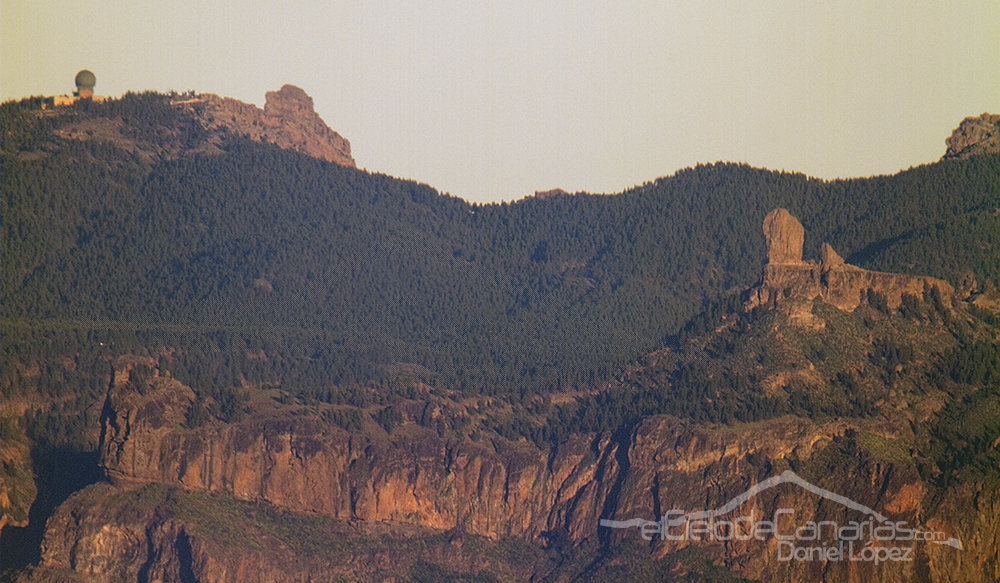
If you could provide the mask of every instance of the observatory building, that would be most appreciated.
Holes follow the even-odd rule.
[[[85,69],[78,72],[75,78],[76,91],[69,95],[62,95],[46,98],[43,104],[43,108],[50,106],[59,106],[70,105],[81,99],[90,99],[96,101],[104,101],[108,98],[94,95],[94,87],[96,84],[96,77],[94,73],[89,70]]]
[[[82,98],[93,98],[94,94],[93,90],[96,83],[96,76],[91,71],[84,69],[77,73],[75,80],[77,90],[73,95]]]

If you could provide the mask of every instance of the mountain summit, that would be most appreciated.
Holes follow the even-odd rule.
[[[304,90],[287,86],[268,94],[264,108],[211,95],[143,93],[60,105],[36,97],[0,105],[0,345],[0,505],[2,581],[363,581],[806,581],[996,581],[1000,517],[1000,153],[923,165],[889,176],[833,181],[727,163],[691,167],[612,196],[549,192],[512,203],[474,205],[424,185],[354,168],[347,142],[321,122]],[[783,534],[814,524],[868,524],[866,508],[911,530],[962,541],[963,550],[923,538],[865,544],[864,549],[914,553],[913,562],[786,560],[778,536],[723,540],[747,515],[778,523]],[[601,521],[655,520],[727,509],[744,500],[717,538],[646,540],[642,533],[601,527]],[[865,537],[813,531],[803,553],[870,543],[875,526]]]
[[[210,130],[224,128],[237,135],[244,136],[256,141],[274,144],[284,149],[295,150],[310,156],[350,167],[355,167],[349,141],[328,126],[314,110],[312,98],[297,86],[286,84],[280,90],[267,92],[265,105],[263,110],[244,102],[211,94],[200,95],[197,99],[178,103],[194,109],[203,125]]]
[[[1000,115],[996,114],[983,113],[980,117],[969,117],[963,120],[959,126],[946,141],[948,148],[942,159],[965,159],[976,155],[994,153],[1000,153]]]

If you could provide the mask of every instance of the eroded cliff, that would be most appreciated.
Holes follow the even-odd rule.
[[[606,432],[579,432],[546,448],[493,433],[449,437],[406,418],[388,428],[362,423],[349,430],[334,424],[320,407],[287,402],[260,388],[244,420],[190,423],[197,395],[147,357],[122,356],[116,363],[102,418],[101,465],[111,483],[91,486],[69,500],[50,520],[36,580],[56,580],[70,573],[88,580],[327,580],[344,577],[367,582],[444,578],[449,572],[483,580],[524,581],[655,577],[667,581],[709,577],[706,570],[751,580],[790,581],[988,582],[996,580],[1000,547],[1000,489],[988,464],[992,425],[970,427],[961,441],[947,432],[952,418],[983,418],[1000,409],[1000,399],[980,386],[934,373],[931,362],[957,346],[956,336],[994,338],[997,330],[972,318],[945,281],[871,272],[846,265],[830,246],[823,247],[820,264],[801,261],[802,228],[790,214],[778,213],[765,223],[770,255],[761,284],[749,292],[752,306],[772,307],[767,318],[746,321],[724,359],[712,348],[724,330],[737,334],[729,315],[704,338],[689,342],[696,358],[716,360],[733,371],[705,369],[702,381],[719,389],[689,397],[705,406],[727,397],[712,378],[737,373],[744,362],[762,398],[800,399],[802,414],[773,416],[755,422],[701,423],[667,414],[650,414]],[[659,391],[688,391],[678,375],[658,376],[656,361],[670,361],[675,348],[665,348],[607,389],[608,396],[631,400],[624,383],[651,381]],[[893,309],[907,302],[905,294],[914,296],[905,319]],[[885,311],[872,307],[869,293],[884,297]],[[909,342],[929,341],[930,347],[906,351]],[[428,411],[432,402],[396,404]],[[305,537],[319,542],[304,547],[295,542]],[[291,534],[275,524],[300,525]],[[883,318],[882,329],[867,320]]]
[[[349,141],[330,128],[314,110],[313,100],[300,88],[286,83],[280,90],[267,92],[264,109],[230,98],[225,98],[212,94],[201,95],[197,98],[179,103],[181,107],[188,107],[208,130],[226,129],[236,135],[247,137],[258,142],[271,143],[285,149],[295,150],[311,156],[349,167],[355,167]]]
[[[491,537],[532,536],[568,526],[578,539],[594,535],[602,501],[611,485],[596,477],[616,474],[615,444],[606,439],[578,435],[550,453],[526,445],[497,448],[487,443],[461,442],[441,438],[434,432],[414,425],[400,427],[390,435],[352,434],[315,416],[272,410],[233,424],[211,423],[194,430],[182,427],[188,408],[195,398],[192,391],[175,380],[160,375],[151,379],[145,395],[128,389],[129,363],[122,361],[116,371],[116,383],[108,398],[101,463],[110,480],[126,483],[161,483],[204,492],[227,492],[242,500],[264,501],[293,510],[320,514],[344,520],[396,521],[440,529],[461,528],[470,533]]]
[[[335,521],[326,517],[293,513],[279,507],[242,502],[226,495],[209,495],[155,484],[135,489],[121,489],[108,484],[96,484],[74,495],[49,520],[50,533],[44,544],[42,566],[33,572],[33,581],[83,580],[104,583],[128,581],[234,582],[339,581],[385,582],[406,580],[401,574],[414,574],[424,580],[474,580],[484,573],[510,581],[531,579],[536,562],[544,565],[544,553],[526,543],[514,543],[501,548],[478,536],[396,524]],[[523,561],[510,561],[511,556],[524,557]]]
[[[784,209],[777,209],[769,214],[764,223],[764,229],[768,250],[767,260],[760,282],[747,293],[747,307],[779,303],[787,299],[810,301],[818,298],[844,311],[852,311],[865,301],[868,294],[877,294],[885,298],[889,309],[896,309],[902,304],[904,294],[920,299],[934,290],[943,306],[950,307],[954,297],[954,288],[947,282],[932,277],[876,272],[849,265],[827,244],[823,243],[820,262],[802,260],[803,226]]]
[[[684,550],[710,551],[725,569],[747,579],[794,581],[825,577],[832,581],[990,581],[989,553],[996,548],[996,519],[985,515],[1000,502],[996,490],[954,491],[942,500],[931,500],[912,462],[885,452],[901,450],[913,440],[906,429],[887,423],[841,420],[819,423],[791,416],[742,426],[704,426],[664,415],[651,417],[619,437],[577,436],[546,453],[526,445],[515,449],[449,441],[405,425],[388,436],[350,434],[314,418],[248,419],[234,425],[213,424],[194,430],[179,426],[190,390],[171,379],[155,377],[144,396],[116,387],[110,394],[102,464],[115,485],[94,485],[67,503],[50,522],[42,565],[51,572],[69,569],[94,581],[137,580],[137,568],[152,574],[191,572],[201,581],[254,580],[294,580],[290,575],[341,573],[372,582],[390,572],[402,574],[424,556],[411,550],[393,572],[389,551],[368,552],[366,562],[343,565],[312,558],[293,558],[281,536],[268,538],[265,526],[246,526],[252,533],[223,553],[218,535],[198,517],[199,500],[241,500],[265,505],[261,513],[290,510],[335,530],[355,525],[358,549],[381,524],[407,542],[452,532],[485,537],[480,544],[495,550],[513,539],[529,546],[532,560],[520,565],[498,562],[487,565],[453,557],[461,551],[446,545],[447,563],[468,573],[483,569],[506,580],[521,581],[559,570],[542,548],[565,544],[596,557],[624,543],[647,545],[649,562],[669,558]],[[887,543],[862,539],[853,561],[782,561],[778,538],[732,540],[704,535],[644,542],[640,529],[601,527],[601,519],[656,521],[671,511],[681,514],[727,508],[720,520],[749,516],[762,521],[785,512],[784,530],[812,522],[862,523],[873,518],[791,483],[747,497],[748,489],[791,468],[805,479],[910,528],[947,533],[965,548],[911,541]],[[862,547],[873,543],[905,548],[914,561],[878,564],[861,559]],[[155,495],[153,508],[122,523],[121,499]],[[967,564],[960,576],[949,567],[958,561]],[[258,550],[261,544],[276,546],[278,554]],[[300,567],[282,571],[286,559]]]

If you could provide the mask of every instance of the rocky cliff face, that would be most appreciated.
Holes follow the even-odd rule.
[[[852,311],[863,302],[869,292],[885,296],[889,308],[896,309],[901,305],[903,296],[909,294],[921,300],[932,288],[936,289],[944,306],[951,307],[955,290],[948,282],[925,276],[913,276],[870,271],[849,265],[827,243],[822,245],[820,263],[802,261],[803,229],[802,224],[784,209],[776,209],[765,218],[764,229],[768,251],[768,258],[760,282],[747,293],[747,308],[776,303],[789,299],[810,301],[818,297],[842,310]]]
[[[108,477],[122,483],[162,483],[198,491],[230,493],[241,500],[264,501],[292,510],[315,513],[344,520],[395,521],[442,529],[461,527],[467,532],[491,537],[534,536],[553,529],[570,528],[581,540],[595,534],[601,502],[612,485],[595,477],[616,473],[616,444],[585,437],[575,437],[551,454],[529,447],[501,449],[468,442],[459,443],[442,439],[434,432],[413,426],[384,438],[348,433],[313,416],[258,415],[237,424],[212,424],[192,431],[180,427],[194,396],[190,389],[169,378],[155,377],[145,395],[127,389],[128,366],[116,369],[116,384],[108,398],[101,462]]]
[[[389,435],[351,434],[309,415],[255,415],[237,424],[210,423],[195,430],[183,427],[184,414],[194,397],[189,388],[166,376],[154,376],[142,392],[128,385],[128,368],[139,362],[120,359],[106,409],[102,462],[113,484],[96,484],[75,495],[50,519],[36,581],[61,580],[70,573],[87,581],[169,580],[226,581],[288,581],[342,576],[361,581],[395,581],[427,560],[464,574],[487,572],[506,581],[538,580],[559,570],[541,548],[554,544],[596,555],[629,541],[646,546],[649,562],[692,550],[710,551],[720,567],[743,578],[776,581],[993,581],[996,565],[991,559],[1000,545],[1000,490],[984,485],[955,489],[938,499],[930,495],[907,456],[885,454],[911,439],[909,425],[887,421],[836,420],[820,423],[789,416],[741,426],[708,427],[662,415],[649,417],[628,433],[609,436],[577,436],[551,450],[449,441],[406,424]],[[906,528],[945,534],[960,546],[913,541],[878,541],[867,535],[836,560],[787,560],[788,546],[770,534],[759,539],[745,518],[778,521],[786,534],[808,524],[873,524],[871,515],[796,483],[785,483],[754,493],[752,488],[789,470],[830,494],[839,495]],[[719,512],[717,525],[694,532],[677,525],[645,542],[641,529],[601,526],[601,519],[656,521],[664,516],[695,519],[706,511]],[[912,561],[867,561],[865,548],[901,548]],[[826,537],[821,544],[799,539],[796,546],[834,548],[839,543]],[[523,545],[519,560],[499,552],[511,544]],[[303,531],[288,532],[289,525],[300,524]]]
[[[722,560],[731,572],[745,578],[768,581],[989,581],[994,574],[992,563],[997,524],[996,515],[990,513],[1000,499],[1000,492],[994,487],[983,488],[984,502],[975,503],[970,492],[952,491],[941,506],[935,506],[912,464],[887,461],[857,437],[879,433],[890,441],[906,437],[886,424],[879,426],[840,421],[820,424],[789,417],[735,430],[691,426],[666,416],[646,420],[636,431],[628,454],[629,464],[616,511],[616,517],[683,517],[695,525],[699,516],[691,511],[729,509],[710,521],[702,514],[701,520],[713,525],[700,532],[679,524],[651,537],[652,556],[665,556],[685,548],[705,545],[723,547]],[[887,529],[881,541],[873,535],[847,549],[848,555],[817,557],[806,560],[789,560],[790,548],[838,547],[837,540],[795,529],[812,524],[845,525],[878,519],[796,484],[786,483],[746,497],[746,492],[790,468],[811,482],[872,510],[902,528],[946,534],[962,543],[958,546],[891,539]],[[758,541],[749,522],[736,521],[741,517],[774,521],[782,535],[799,538],[793,545],[768,536]],[[913,560],[892,560],[880,564],[865,559],[865,546],[898,548]],[[986,511],[970,513],[957,510],[971,505]],[[634,529],[618,536],[639,536]]]
[[[942,159],[965,159],[977,155],[1000,152],[1000,115],[984,113],[978,117],[969,117],[963,120],[959,126],[946,141],[947,150]]]
[[[108,484],[96,484],[75,494],[52,516],[43,550],[43,564],[32,573],[32,581],[83,581],[118,583],[125,581],[154,581],[258,583],[316,581],[353,581],[376,583],[403,581],[402,573],[423,574],[422,580],[473,580],[484,571],[508,581],[527,581],[533,576],[533,559],[518,563],[506,560],[503,551],[481,539],[461,533],[442,533],[428,529],[378,523],[341,522],[317,516],[296,515],[275,507],[240,502],[226,496],[212,496],[156,485],[138,489],[121,489]],[[536,560],[540,554],[522,543],[507,548]]]
[[[329,423],[314,410],[271,403],[238,423],[211,421],[194,429],[184,424],[195,393],[168,375],[157,373],[137,387],[130,379],[133,367],[157,365],[153,360],[127,356],[118,360],[102,418],[101,465],[112,483],[91,486],[70,499],[50,520],[36,580],[58,580],[71,575],[85,580],[282,581],[346,578],[362,581],[407,581],[425,560],[466,575],[485,574],[506,581],[567,580],[622,566],[607,559],[627,544],[641,549],[640,561],[672,560],[688,553],[706,553],[713,567],[750,580],[787,581],[989,582],[997,580],[1000,545],[1000,486],[987,480],[949,488],[933,487],[917,470],[916,431],[940,404],[943,393],[911,408],[904,403],[885,404],[879,415],[856,417],[781,417],[739,425],[705,425],[657,414],[613,433],[576,435],[547,450],[498,438],[450,440],[410,422],[386,432],[371,428],[349,432]],[[854,309],[867,289],[883,295],[890,306],[933,288],[951,305],[951,286],[937,280],[871,272],[847,265],[829,245],[822,249],[820,264],[801,261],[802,226],[786,212],[773,214],[767,224],[769,259],[761,283],[749,293],[756,306],[819,298],[844,310]],[[793,316],[777,310],[767,326],[796,335]],[[666,580],[682,580],[691,573],[678,566]],[[894,392],[889,397],[902,401],[921,396]],[[837,323],[807,333],[828,334]],[[288,524],[303,525],[289,534]]]
[[[219,543],[194,523],[152,512],[129,524],[107,523],[108,512],[94,509],[133,490],[162,484],[189,492],[216,493],[337,520],[339,524],[392,524],[440,532],[462,532],[498,540],[516,539],[538,546],[557,539],[592,548],[643,536],[638,528],[618,529],[600,526],[601,518],[655,520],[672,510],[684,514],[733,506],[722,514],[728,519],[749,516],[762,520],[786,513],[788,530],[810,522],[860,523],[871,518],[792,483],[746,497],[749,488],[790,468],[818,485],[912,528],[944,532],[976,551],[962,557],[954,546],[913,542],[875,543],[908,548],[914,561],[877,564],[870,561],[788,561],[775,538],[728,540],[701,535],[672,540],[655,536],[648,544],[651,561],[690,548],[712,548],[728,570],[744,578],[781,581],[821,579],[841,581],[989,581],[988,553],[998,547],[996,518],[970,515],[961,508],[1000,508],[1000,495],[992,489],[954,493],[941,504],[930,505],[913,464],[891,462],[858,443],[858,430],[891,441],[905,437],[906,428],[841,421],[818,423],[790,416],[740,427],[705,427],[668,416],[652,416],[620,439],[579,436],[546,453],[530,447],[507,449],[442,440],[429,433],[395,433],[388,439],[348,434],[315,418],[250,419],[235,425],[214,424],[194,431],[177,426],[191,397],[189,389],[169,379],[156,378],[145,396],[127,392],[122,384],[110,393],[102,464],[116,485],[93,486],[51,519],[45,545],[45,567],[85,573],[91,581],[135,580],[135,566],[148,562],[147,573],[179,573],[192,568],[205,581],[252,580],[254,572],[269,580],[290,580],[273,561],[254,551],[228,554],[213,550]],[[959,576],[948,567],[964,560],[968,569]],[[330,573],[331,565],[320,562],[312,573]],[[535,573],[545,569],[542,562],[525,567]],[[862,543],[853,551],[861,558]]]
[[[224,128],[237,135],[248,137],[256,141],[270,143],[345,166],[355,167],[355,162],[351,155],[350,142],[329,128],[314,110],[312,99],[301,88],[286,84],[279,91],[266,92],[266,102],[263,110],[238,100],[207,94],[184,104],[197,114],[203,125],[210,130]]]
[[[0,529],[7,525],[22,527],[27,525],[30,506],[37,493],[36,486],[32,478],[30,451],[25,438],[15,434],[13,424],[5,419],[3,421],[8,424],[3,434],[3,442],[0,446],[0,502]]]

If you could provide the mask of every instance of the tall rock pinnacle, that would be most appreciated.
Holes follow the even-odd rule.
[[[764,220],[763,226],[767,247],[767,263],[772,264],[794,264],[802,262],[802,252],[804,241],[804,229],[801,223],[785,209],[779,208],[769,213]]]
[[[312,156],[348,166],[355,166],[354,160],[351,155],[349,142],[329,127],[313,109],[313,100],[303,89],[286,83],[279,91],[266,92],[265,99],[264,114],[270,125],[281,130],[272,132],[280,145],[282,138],[286,144],[281,147],[289,147]]]

